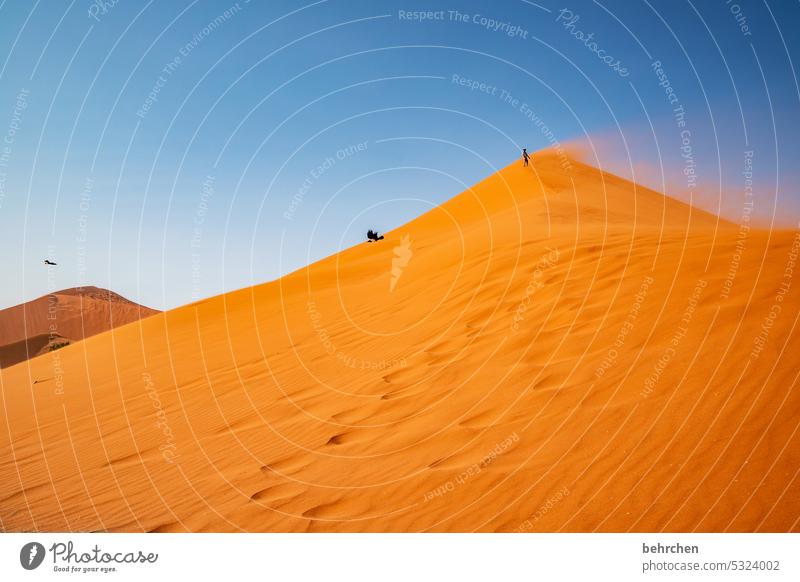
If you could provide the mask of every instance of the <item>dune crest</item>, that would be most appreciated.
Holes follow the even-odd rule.
[[[3,397],[0,518],[3,530],[238,531],[797,531],[800,516],[797,364],[800,285],[790,284],[800,242],[798,232],[743,231],[732,223],[553,152],[541,152],[526,169],[517,161],[451,200],[388,234],[381,244],[361,244],[270,283],[233,292],[132,323],[59,350],[60,386],[54,378],[52,357],[40,357],[1,371]]]

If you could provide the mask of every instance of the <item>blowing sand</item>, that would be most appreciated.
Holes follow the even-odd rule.
[[[546,153],[532,157],[532,168],[516,163],[375,243],[356,246],[276,281],[191,304],[114,330],[1,371],[4,414],[0,418],[0,517],[3,530],[225,531],[798,531],[800,515],[800,396],[798,378],[800,284],[793,280],[800,237],[797,232],[740,231],[739,226],[579,163]]]

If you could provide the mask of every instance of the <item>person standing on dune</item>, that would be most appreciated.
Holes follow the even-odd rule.
[[[528,167],[529,155],[527,152],[526,148],[523,148],[522,152],[522,156],[524,161],[524,167]]]

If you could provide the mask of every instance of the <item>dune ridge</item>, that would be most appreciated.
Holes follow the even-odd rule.
[[[236,291],[119,327],[58,351],[59,376],[51,354],[0,371],[4,410],[0,430],[0,524],[5,531],[798,531],[800,458],[798,374],[800,291],[791,281],[800,241],[798,231],[748,231],[743,241],[740,226],[578,162],[541,151],[525,169],[518,161],[376,242],[350,248],[270,283]]]

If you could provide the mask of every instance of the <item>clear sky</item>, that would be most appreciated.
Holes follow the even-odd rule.
[[[0,0],[0,239],[5,250],[0,307],[10,306],[58,289],[80,285],[104,286],[146,305],[162,309],[269,280],[363,240],[367,227],[389,231],[516,159],[522,146],[532,151],[558,143],[584,142],[589,161],[735,219],[741,217],[746,175],[752,165],[754,211],[765,224],[797,225],[800,94],[793,64],[800,63],[798,2],[641,0],[553,3],[522,0],[446,2],[351,0],[236,2],[218,1]],[[49,271],[41,262],[47,257],[60,265]]]

